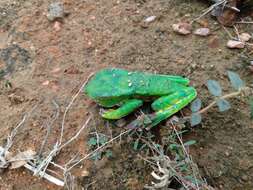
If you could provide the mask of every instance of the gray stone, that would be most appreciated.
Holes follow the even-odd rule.
[[[48,20],[53,21],[57,19],[63,19],[64,15],[65,15],[64,12],[64,8],[63,3],[59,2],[53,2],[55,3],[51,3],[48,8],[48,12],[47,16]]]

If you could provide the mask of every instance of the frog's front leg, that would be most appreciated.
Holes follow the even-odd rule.
[[[102,117],[108,119],[119,119],[127,115],[132,112],[139,107],[142,106],[143,102],[142,100],[136,99],[130,99],[125,101],[124,101],[122,105],[118,108],[114,110],[115,109],[111,109],[107,111],[102,114]]]
[[[194,88],[190,87],[185,87],[169,95],[160,97],[159,99],[155,100],[152,104],[152,109],[157,112],[150,114],[144,116],[147,117],[150,122],[146,124],[139,120],[138,119],[130,123],[127,127],[130,128],[134,128],[139,127],[143,125],[147,125],[151,127],[152,127],[171,116],[180,110],[187,105],[193,100],[194,100],[197,94],[196,90]]]

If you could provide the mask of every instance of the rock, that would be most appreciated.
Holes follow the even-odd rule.
[[[247,182],[249,178],[248,177],[248,176],[244,174],[244,175],[241,176],[241,180],[245,182]]]
[[[210,29],[208,28],[198,28],[200,29],[196,29],[194,32],[195,35],[202,36],[204,37],[209,35],[210,33]]]
[[[190,24],[182,22],[182,23],[173,24],[172,27],[174,32],[175,32],[182,35],[187,35],[191,33],[192,28]]]
[[[48,12],[47,16],[48,20],[53,21],[57,19],[63,19],[63,18],[65,14],[64,15],[64,10],[63,3],[59,2],[54,2],[50,4],[48,8]]]
[[[144,18],[144,22],[148,23],[153,22],[156,18],[156,16],[151,16],[147,17],[145,20]]]
[[[241,33],[239,36],[240,41],[245,42],[249,41],[251,39],[251,35],[247,33]]]
[[[231,49],[243,49],[245,47],[245,43],[240,41],[233,40],[229,40],[227,43],[227,47]]]

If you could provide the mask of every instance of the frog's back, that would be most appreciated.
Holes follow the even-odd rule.
[[[156,96],[168,94],[172,92],[177,88],[181,86],[188,85],[189,81],[188,79],[183,78],[179,76],[161,75],[142,72],[137,71],[133,72],[121,69],[112,68],[108,69],[104,69],[96,73],[94,77],[90,80],[85,89],[85,92],[91,97],[95,99],[117,97],[124,97],[122,96],[128,97],[137,95],[146,96]]]
[[[114,97],[127,96],[133,94],[133,89],[128,87],[130,87],[128,79],[129,71],[121,69],[111,68],[109,69],[104,69],[96,73],[94,77],[92,77],[92,78],[86,86],[85,91],[90,97],[95,98],[107,98]]]

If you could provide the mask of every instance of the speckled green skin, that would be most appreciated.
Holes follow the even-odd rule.
[[[109,119],[118,119],[127,115],[143,104],[143,101],[147,101],[154,100],[151,106],[155,113],[152,114],[151,124],[152,126],[156,125],[163,120],[169,117],[187,105],[195,98],[197,94],[194,88],[189,86],[189,80],[185,78],[177,76],[153,74],[142,72],[133,72],[121,69],[111,68],[102,70],[96,73],[84,88],[86,94],[100,105],[109,108],[116,106],[121,106],[115,110],[109,110],[102,114],[102,117]]]

